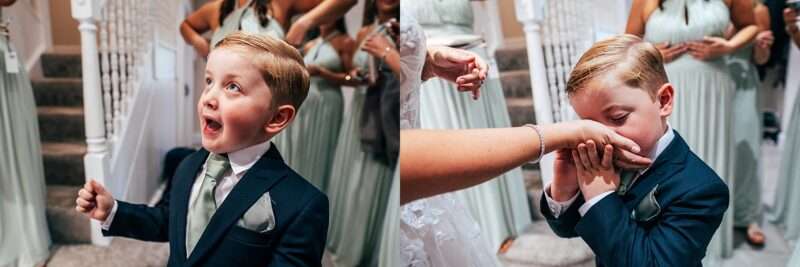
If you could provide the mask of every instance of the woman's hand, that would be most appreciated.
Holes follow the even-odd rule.
[[[672,45],[666,42],[664,42],[655,45],[655,46],[661,54],[664,61],[664,63],[668,63],[679,57],[685,53],[688,49],[687,45],[683,43]]]
[[[302,46],[303,41],[308,31],[312,28],[312,24],[306,16],[302,16],[293,23],[292,23],[286,35],[285,40],[288,44],[298,48]]]
[[[602,156],[598,151],[598,146],[590,140],[585,143],[579,144],[576,149],[572,150],[572,157],[576,167],[579,187],[586,201],[588,201],[594,197],[608,191],[614,191],[618,188],[620,179],[614,168],[612,163],[613,151],[613,147],[609,145],[602,146]]]
[[[688,47],[688,52],[695,58],[701,60],[707,60],[714,59],[726,54],[733,52],[734,48],[729,41],[723,38],[717,37],[710,37],[706,36],[702,41],[698,42],[691,42],[687,43]]]
[[[556,130],[553,137],[564,136],[563,146],[558,147],[571,149],[576,148],[579,144],[584,143],[590,140],[599,146],[612,145],[614,149],[614,164],[619,167],[627,169],[642,169],[648,167],[653,161],[638,154],[641,149],[637,144],[629,139],[618,134],[604,125],[595,121],[587,120],[577,120],[554,124],[552,128]]]
[[[368,38],[364,43],[361,49],[376,58],[382,58],[388,54],[392,52],[397,53],[397,51],[393,44],[388,41],[383,35],[373,35]]]
[[[478,99],[480,93],[480,89],[487,76],[488,70],[488,65],[477,55],[469,51],[442,46],[428,48],[428,55],[423,73],[423,80],[435,76],[457,83],[457,89],[462,92],[472,92],[474,99]]]
[[[760,48],[762,48],[769,49],[772,45],[774,42],[774,38],[773,34],[770,30],[766,30],[758,33],[755,39],[755,45]]]

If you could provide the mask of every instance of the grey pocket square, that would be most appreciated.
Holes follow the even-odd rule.
[[[654,218],[660,213],[661,209],[660,205],[657,200],[655,196],[657,193],[658,185],[656,185],[638,204],[635,209],[631,213],[631,218],[637,221],[644,222],[650,221]]]
[[[271,198],[269,193],[264,193],[247,211],[238,222],[237,225],[248,230],[259,233],[266,233],[275,228],[275,217],[273,211]]]

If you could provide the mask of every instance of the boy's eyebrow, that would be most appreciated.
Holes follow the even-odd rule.
[[[614,104],[607,106],[600,111],[604,113],[612,109],[617,108],[622,109],[626,109],[625,106],[617,104]]]

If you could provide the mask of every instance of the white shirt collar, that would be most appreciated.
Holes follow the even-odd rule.
[[[254,165],[261,157],[265,153],[270,149],[270,142],[268,139],[267,141],[236,151],[228,153],[228,156],[230,163],[231,168],[233,172],[237,176],[246,171]]]
[[[655,161],[659,155],[663,152],[672,141],[673,140],[675,136],[674,132],[669,124],[668,122],[666,131],[659,139],[654,150],[652,150],[648,156],[651,160]]]

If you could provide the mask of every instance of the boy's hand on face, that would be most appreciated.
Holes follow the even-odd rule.
[[[580,143],[584,143],[590,140],[595,144],[599,146],[612,145],[614,149],[614,156],[615,164],[626,169],[642,169],[647,167],[652,163],[651,159],[637,154],[641,149],[636,143],[629,139],[618,134],[604,125],[598,122],[590,120],[577,120],[573,121],[563,122],[564,126],[560,128],[567,129],[557,134],[565,136],[566,140],[565,146],[571,149],[577,147]]]
[[[91,218],[102,222],[106,220],[112,209],[115,201],[112,195],[101,185],[95,181],[91,180],[85,184],[83,188],[78,191],[78,197],[76,200],[76,209],[77,211],[85,214]]]
[[[613,156],[613,146],[609,145],[602,146],[602,157],[598,151],[596,143],[590,140],[586,142],[579,144],[576,149],[572,150],[572,157],[576,167],[579,187],[584,197],[587,201],[600,194],[610,191],[615,191],[619,185],[619,176],[616,172],[612,164]]]
[[[562,149],[556,151],[554,166],[554,177],[550,187],[550,196],[553,200],[561,202],[569,200],[572,197],[578,192],[579,188],[577,177],[577,172],[575,164],[572,158],[572,149]]]

